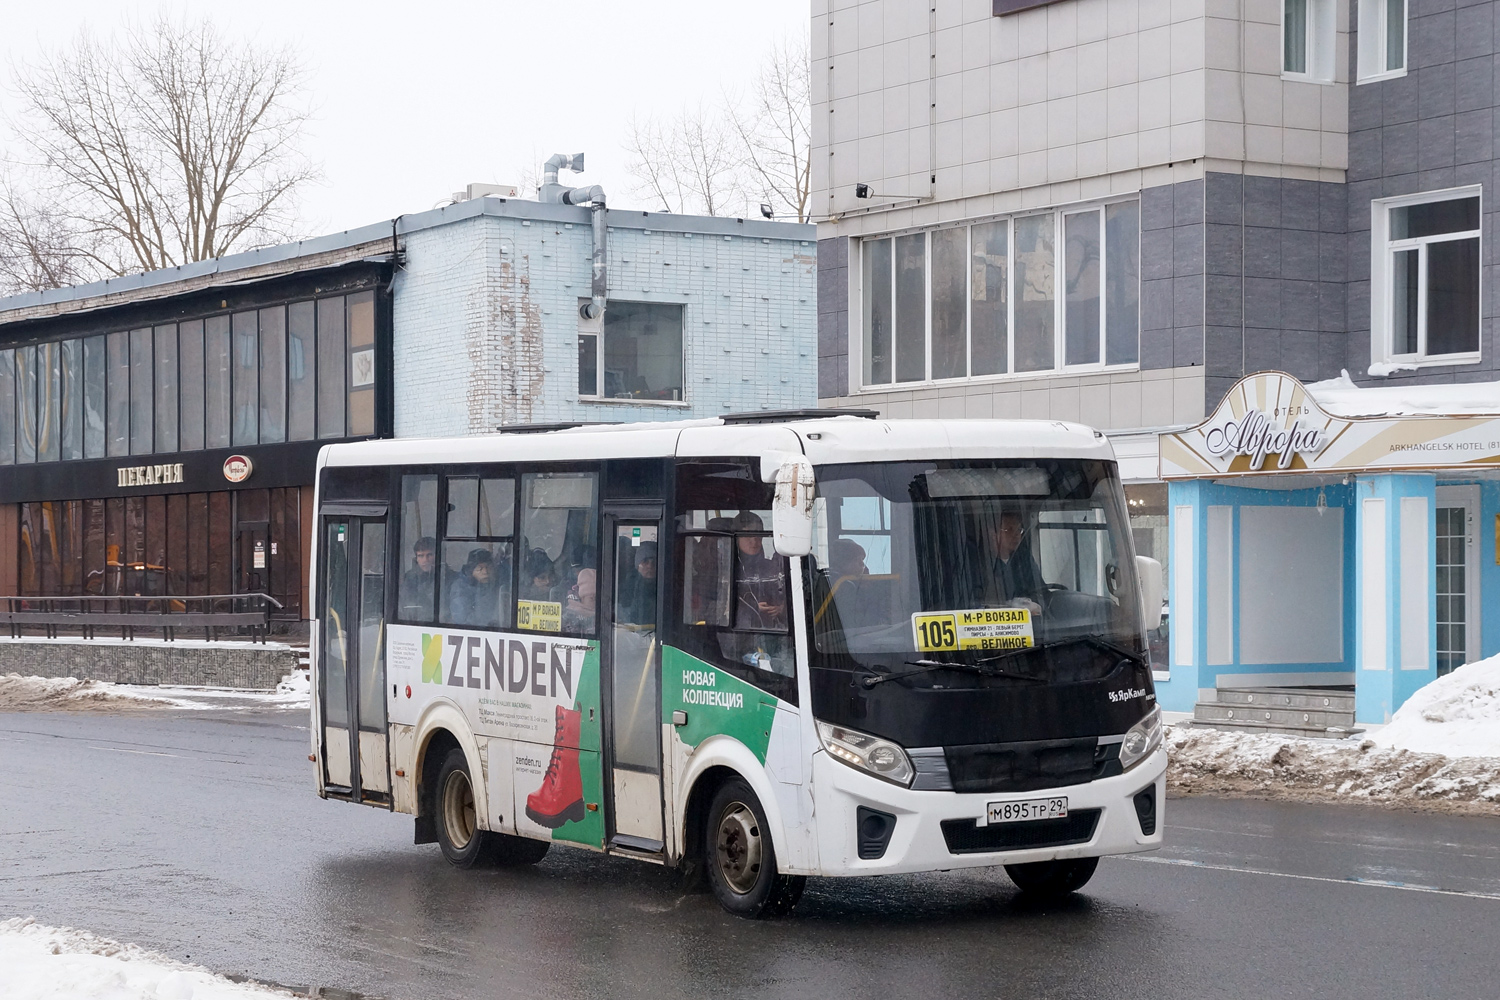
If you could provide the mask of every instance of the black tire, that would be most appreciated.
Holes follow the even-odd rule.
[[[722,907],[731,914],[752,920],[788,914],[800,899],[805,887],[805,876],[780,875],[762,806],[754,792],[744,780],[735,777],[722,785],[713,797],[707,814],[703,837],[704,861],[711,890]]]
[[[1010,878],[1024,894],[1038,898],[1051,898],[1064,896],[1081,889],[1090,879],[1098,866],[1098,857],[1066,859],[1020,864],[1006,865],[1005,870]]]
[[[435,832],[443,855],[450,864],[464,870],[486,862],[485,839],[478,827],[473,788],[465,755],[460,747],[449,750],[439,770],[432,801]]]
[[[463,750],[456,748],[450,750],[439,771],[433,801],[435,833],[444,857],[454,866],[464,869],[489,866],[514,866],[538,863],[550,850],[550,842],[531,839],[478,829],[471,780]]]
[[[550,849],[551,842],[487,831],[482,833],[484,855],[486,863],[502,867],[509,867],[536,864],[546,856]]]

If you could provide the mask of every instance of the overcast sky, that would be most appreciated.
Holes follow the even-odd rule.
[[[296,48],[309,71],[309,89],[317,110],[305,150],[324,169],[324,181],[304,192],[304,215],[313,234],[345,229],[428,208],[470,182],[518,183],[528,162],[556,152],[586,152],[589,170],[571,183],[602,183],[614,207],[655,207],[632,195],[624,143],[631,114],[670,117],[688,103],[716,99],[723,89],[747,91],[766,52],[779,39],[807,34],[810,15],[808,0],[759,0],[752,4],[712,0],[572,0],[565,2],[426,0],[339,2],[328,0],[171,3],[166,10],[213,18],[228,34]],[[83,27],[106,35],[128,15],[152,16],[162,5],[111,0],[6,2],[0,44],[7,106],[16,65],[36,50],[65,45]]]

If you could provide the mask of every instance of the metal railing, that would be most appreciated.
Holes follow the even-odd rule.
[[[253,641],[266,642],[272,614],[283,607],[281,603],[265,593],[189,596],[133,595],[99,596],[0,596],[0,624],[9,625],[11,638],[21,638],[28,628],[40,628],[47,638],[61,638],[63,630],[93,640],[99,628],[121,628],[121,639],[134,640],[137,629],[161,630],[164,641],[176,640],[178,631],[202,629],[206,640],[216,640],[220,630],[233,629],[236,635],[248,633]]]

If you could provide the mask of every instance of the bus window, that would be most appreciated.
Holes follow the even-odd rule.
[[[447,478],[447,507],[442,556],[440,619],[444,624],[491,628],[510,627],[513,559],[514,479],[453,477]]]
[[[772,486],[762,483],[749,462],[709,462],[682,463],[678,471],[678,561],[680,585],[675,616],[684,649],[795,705],[795,653],[788,627],[787,560],[772,552],[768,525]]]
[[[402,479],[401,542],[401,574],[398,599],[400,620],[423,623],[433,622],[437,571],[437,475],[404,475]]]
[[[598,519],[596,474],[590,473],[535,473],[522,476],[520,537],[515,557],[518,567],[516,598],[516,627],[533,631],[564,632],[592,637],[596,630],[597,551]]]

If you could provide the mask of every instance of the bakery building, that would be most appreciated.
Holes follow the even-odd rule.
[[[34,297],[52,300],[0,311],[0,594],[21,596],[269,594],[281,607],[276,616],[292,622],[306,617],[306,572],[315,455],[324,443],[390,434],[390,245],[387,237],[379,254],[358,246],[295,262],[231,268],[150,285],[151,274],[121,281],[134,289],[71,289]]]

